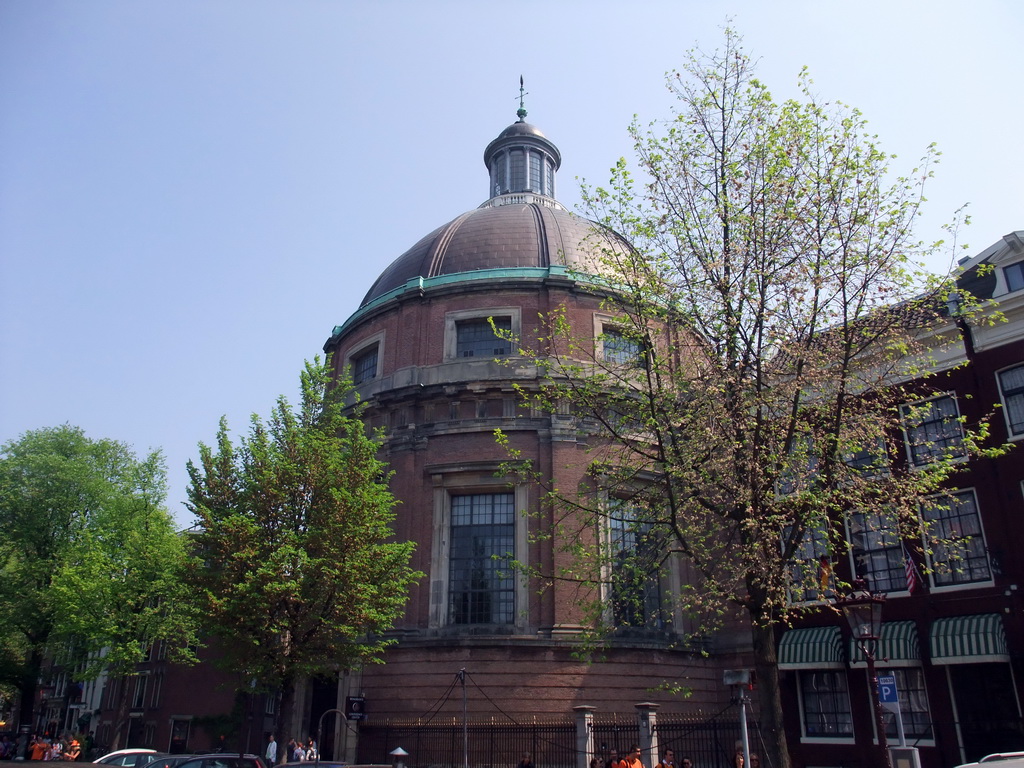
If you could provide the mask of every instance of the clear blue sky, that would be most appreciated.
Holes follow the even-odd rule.
[[[957,207],[968,202],[974,223],[964,235],[974,254],[1024,224],[1022,128],[1024,121],[1024,4],[1016,2],[787,2],[564,0],[506,2],[263,0],[0,0],[0,441],[68,421],[91,435],[125,440],[141,452],[162,447],[170,468],[170,506],[184,524],[185,463],[201,441],[212,442],[221,414],[240,432],[253,412],[266,415],[278,394],[294,396],[299,368],[356,308],[375,276],[422,235],[487,198],[482,150],[516,115],[519,74],[526,76],[528,118],[558,144],[563,156],[558,198],[571,207],[578,201],[576,176],[601,183],[617,158],[630,152],[625,129],[634,113],[646,120],[667,116],[671,105],[662,80],[694,44],[713,50],[728,15],[762,65],[759,72],[778,97],[795,95],[796,74],[806,64],[822,97],[858,106],[905,169],[934,141],[944,153],[918,234],[932,240]]]

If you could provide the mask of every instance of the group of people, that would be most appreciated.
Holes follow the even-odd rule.
[[[590,768],[645,768],[641,758],[641,746],[634,744],[627,755],[620,759],[617,750],[613,748],[609,750],[607,759],[597,756],[590,761]],[[693,768],[693,761],[688,757],[684,757],[677,765],[673,749],[666,749],[660,761],[654,768]]]
[[[312,737],[305,741],[292,739],[287,742],[285,760],[279,760],[277,739],[274,734],[269,734],[265,756],[267,766],[273,766],[281,762],[304,762],[317,760],[317,743]]]
[[[590,768],[645,768],[641,758],[641,746],[633,745],[629,753],[624,757],[620,759],[617,750],[613,749],[609,750],[607,759],[597,756],[590,760]],[[666,749],[660,762],[656,764],[655,768],[694,768],[694,762],[688,757],[684,757],[677,765],[673,749]],[[734,761],[735,768],[745,768],[745,761],[742,746],[737,745]],[[760,759],[756,753],[750,753],[750,768],[760,768]],[[528,766],[524,766],[521,762],[519,768],[533,768],[532,763]]]
[[[80,758],[82,751],[80,742],[72,736],[52,739],[32,733],[26,749],[25,759],[40,761],[76,761]],[[16,741],[9,739],[5,736],[0,746],[0,759],[15,759],[18,747]]]

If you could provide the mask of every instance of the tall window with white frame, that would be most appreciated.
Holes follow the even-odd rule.
[[[608,521],[611,557],[611,582],[613,619],[615,626],[645,627],[651,629],[661,629],[664,623],[661,607],[661,588],[660,584],[661,552],[643,508],[619,499],[612,499],[609,503]]]
[[[504,335],[512,331],[512,318],[507,316],[497,316],[492,318],[483,317],[459,321],[456,324],[456,354],[457,358],[478,357],[490,358],[507,356],[512,353],[512,342]]]
[[[909,460],[913,466],[923,466],[943,457],[959,458],[965,455],[964,434],[956,398],[951,395],[943,395],[924,401],[901,405],[901,417],[903,421]]]
[[[921,509],[926,526],[933,584],[938,587],[990,581],[992,575],[981,521],[974,492],[966,489],[930,499]]]
[[[514,620],[514,575],[511,561],[514,557],[515,507],[513,493],[480,493],[451,496],[451,511],[449,567],[449,619],[452,624],[511,624]]]
[[[885,593],[905,590],[907,586],[905,551],[891,514],[861,511],[850,514],[847,521],[851,556],[853,561],[853,571],[856,577],[864,579],[872,593]]]
[[[1024,364],[1003,370],[998,373],[998,378],[1003,404],[1008,433],[1011,438],[1024,436]]]
[[[835,597],[835,583],[830,554],[829,539],[829,532],[826,526],[807,526],[788,565],[790,602],[794,603],[813,602]],[[784,531],[781,545],[785,546],[792,530],[788,526]]]

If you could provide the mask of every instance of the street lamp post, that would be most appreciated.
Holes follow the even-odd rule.
[[[870,681],[870,694],[874,712],[879,748],[882,753],[882,765],[888,768],[892,768],[891,758],[888,747],[883,712],[879,696],[875,654],[881,633],[881,615],[885,596],[872,594],[867,588],[864,580],[856,580],[853,592],[838,601],[839,606],[843,611],[851,630],[855,641],[865,657]]]

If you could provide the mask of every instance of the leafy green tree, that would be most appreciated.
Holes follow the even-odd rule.
[[[266,422],[253,415],[248,436],[233,445],[225,422],[221,422],[216,449],[201,444],[199,465],[190,464],[189,505],[200,525],[190,577],[201,602],[206,631],[221,641],[227,665],[243,680],[266,692],[282,691],[277,734],[288,734],[294,726],[295,684],[302,677],[331,672],[376,658],[388,642],[380,636],[403,612],[410,586],[420,575],[409,567],[413,544],[393,541],[394,498],[389,490],[386,465],[377,458],[380,442],[366,432],[358,407],[346,406],[351,389],[343,384],[332,386],[327,366],[308,362],[301,376],[301,405],[296,411],[282,396]]]
[[[575,414],[591,453],[592,471],[580,488],[556,487],[513,451],[513,466],[547,487],[559,526],[546,533],[575,555],[569,568],[544,576],[595,585],[582,593],[599,628],[651,621],[650,599],[639,586],[658,578],[668,558],[679,558],[695,577],[671,597],[671,611],[693,618],[704,632],[738,616],[752,627],[762,732],[771,742],[772,765],[789,766],[778,681],[776,634],[808,602],[831,599],[842,586],[833,567],[847,553],[843,516],[869,510],[906,539],[921,541],[920,498],[939,489],[960,457],[980,451],[986,426],[976,424],[957,445],[929,445],[931,463],[915,472],[893,459],[903,452],[898,404],[928,395],[929,360],[952,326],[939,312],[950,282],[929,276],[919,265],[939,247],[919,244],[912,233],[934,150],[906,178],[891,174],[890,160],[855,109],[818,102],[803,77],[803,99],[777,103],[758,79],[737,35],[727,30],[723,49],[712,54],[692,53],[685,69],[667,79],[677,107],[671,120],[632,127],[639,174],[621,159],[606,188],[585,189],[588,214],[632,243],[633,248],[607,247],[607,238],[595,233],[594,246],[603,249],[600,282],[578,275],[604,293],[608,321],[596,340],[591,326],[574,327],[569,309],[543,316],[533,356],[546,374],[542,387],[522,391],[536,409]]]
[[[40,669],[47,657],[74,667],[83,680],[105,671],[115,675],[130,674],[148,646],[162,640],[183,648],[190,638],[187,619],[177,608],[174,583],[183,563],[183,551],[171,517],[162,505],[165,494],[165,469],[161,453],[153,452],[140,461],[126,444],[107,439],[91,440],[78,428],[66,426],[31,431],[3,446],[0,464],[0,632],[4,637],[2,670],[8,682],[18,686],[21,702],[20,723],[32,724]]]

